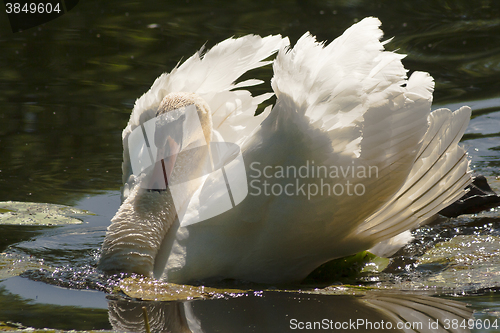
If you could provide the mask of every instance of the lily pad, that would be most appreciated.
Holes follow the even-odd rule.
[[[383,271],[388,266],[390,259],[379,257],[367,251],[363,251],[353,255],[329,261],[316,269],[302,282],[305,284],[311,284],[313,285],[336,282],[351,283],[355,283],[361,275],[375,273]]]
[[[121,279],[120,286],[120,290],[130,297],[143,300],[158,301],[173,301],[209,298],[218,298],[226,296],[234,297],[240,295],[245,294],[245,290],[212,288],[201,286],[197,287],[195,286],[175,284],[144,277],[136,278],[132,278]]]
[[[15,254],[0,253],[0,280],[20,275],[22,273],[28,270],[39,269],[51,270],[51,268],[45,265],[42,260],[35,259],[31,257]]]
[[[489,235],[459,235],[446,242],[439,243],[433,248],[426,252],[416,263],[422,268],[437,266],[444,266],[442,270],[431,276],[424,282],[435,287],[454,288],[461,287],[465,288],[472,287],[479,288],[500,286],[500,272],[497,270],[500,265],[500,237]]]
[[[62,205],[44,203],[18,202],[8,201],[6,202],[0,202],[0,225],[16,225],[39,226],[51,226],[83,223],[77,217],[89,215],[95,215],[88,211]]]
[[[237,297],[254,291],[238,289],[212,288],[213,287],[182,285],[176,284],[145,277],[130,277],[120,281],[119,287],[121,291],[130,297],[143,300],[160,301],[172,301],[228,297]],[[382,271],[389,264],[389,259],[378,257],[366,251],[365,251],[352,256],[336,260],[330,262],[315,274],[311,274],[308,280],[304,282],[303,286],[307,291],[302,290],[301,292],[311,292],[308,283],[312,283],[313,279],[324,281],[341,278],[346,281],[353,279],[360,274],[368,274]],[[368,287],[349,285],[343,285],[325,289],[324,292],[328,294],[338,294],[343,295],[364,294],[366,290],[373,289]],[[319,289],[315,288],[313,292],[318,292]],[[291,290],[279,290],[285,292]],[[294,293],[298,290],[292,290]]]
[[[450,241],[439,243],[433,248],[425,253],[418,261],[419,264],[434,263],[449,263],[458,266],[462,266],[468,269],[471,265],[480,264],[484,262],[489,261],[493,258],[500,259],[500,249],[498,246],[500,239],[498,236],[462,235],[458,235],[451,239]]]

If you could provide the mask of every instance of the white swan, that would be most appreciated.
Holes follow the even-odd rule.
[[[268,283],[300,281],[318,266],[329,260],[372,248],[379,254],[388,254],[394,245],[400,245],[410,239],[408,230],[416,227],[461,196],[471,180],[465,151],[457,145],[470,119],[470,108],[463,107],[454,112],[444,108],[430,112],[434,82],[427,73],[415,72],[407,80],[400,54],[384,51],[379,19],[368,17],[346,30],[344,34],[325,47],[309,34],[302,36],[293,48],[289,48],[287,39],[276,36],[261,37],[252,35],[223,41],[204,54],[197,53],[171,72],[159,77],[148,92],[136,101],[128,126],[124,129],[123,202],[112,221],[103,244],[99,268],[109,272],[133,272],[181,283],[221,278],[229,278]],[[179,179],[184,172],[197,172],[208,155],[189,153],[181,154],[198,145],[192,134],[185,137],[171,129],[163,140],[170,153],[166,155],[164,168],[133,175],[129,142],[133,131],[161,114],[180,120],[177,109],[195,104],[202,129],[201,140],[233,142],[240,147],[247,175],[248,195],[231,209],[195,224],[185,225],[179,221],[181,216],[197,216],[200,212],[217,210],[227,196],[227,187],[221,187],[214,178],[203,176],[185,186],[174,206],[173,190],[152,190],[151,181],[165,173],[169,180]],[[254,96],[242,88],[261,83],[258,79],[234,83],[244,72],[271,63],[266,60],[277,50],[272,87],[277,97],[276,105],[253,117],[257,106],[273,94]]]

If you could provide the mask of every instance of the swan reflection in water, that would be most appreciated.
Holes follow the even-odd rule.
[[[361,296],[339,295],[321,295],[290,292],[286,293],[269,291],[248,293],[238,297],[178,302],[145,302],[129,300],[109,300],[109,318],[114,330],[121,332],[145,332],[145,324],[142,307],[146,308],[151,332],[190,332],[194,333],[225,332],[281,332],[302,330],[311,331],[410,332],[468,332],[468,328],[460,327],[461,322],[467,324],[472,317],[472,311],[462,302],[419,294],[405,293],[372,292]]]

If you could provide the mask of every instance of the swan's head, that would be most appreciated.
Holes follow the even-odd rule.
[[[207,150],[212,137],[212,120],[209,106],[202,98],[193,93],[175,92],[164,97],[158,108],[155,119],[155,132],[153,140],[156,151],[156,164],[152,173],[145,179],[142,187],[152,190],[166,189],[169,184],[199,177],[202,168],[205,164]]]
[[[99,268],[107,272],[129,272],[142,274],[147,276],[162,275],[167,255],[161,246],[169,230],[177,217],[179,206],[187,201],[197,185],[186,181],[197,178],[209,159],[208,147],[212,137],[212,121],[209,105],[200,97],[193,93],[175,92],[164,97],[157,110],[154,125],[154,138],[148,138],[154,141],[157,162],[152,169],[146,171],[131,187],[128,195],[113,218],[106,235],[103,245]],[[175,205],[171,186],[179,183],[183,184],[180,195],[176,195]]]
[[[165,96],[159,106],[156,115],[157,117],[163,114],[174,112],[177,110],[182,109],[191,105],[195,106],[198,118],[200,122],[204,136],[207,142],[211,142],[212,130],[212,124],[210,108],[203,98],[194,93],[178,92],[174,92]]]

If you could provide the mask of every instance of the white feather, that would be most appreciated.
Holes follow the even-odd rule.
[[[467,126],[471,113],[470,107],[463,107],[453,113],[447,109],[436,110],[430,114],[429,119],[430,125],[424,139],[422,148],[403,186],[380,210],[365,221],[356,232],[366,237],[378,237],[385,238],[392,237],[406,230],[418,227],[421,223],[447,206],[464,194],[464,188],[472,181],[468,169],[468,162],[464,149],[457,145]]]
[[[264,118],[266,114],[256,117],[254,115],[258,105],[273,95],[269,93],[254,97],[247,90],[241,89],[263,83],[261,80],[248,80],[237,83],[234,82],[243,74],[252,69],[264,66],[271,62],[263,60],[273,55],[283,44],[288,44],[288,39],[283,39],[280,35],[263,37],[253,35],[249,35],[237,39],[231,38],[221,42],[205,53],[201,50],[189,58],[185,62],[168,73],[163,74],[157,78],[150,89],[136,101],[128,124],[122,134],[124,150],[123,175],[123,181],[125,185],[122,195],[123,201],[126,197],[133,180],[129,180],[132,173],[127,141],[130,134],[137,126],[155,117],[159,105],[165,96],[173,92],[193,92],[205,99],[211,109],[214,128],[221,133],[226,141],[240,144],[247,139]]]

